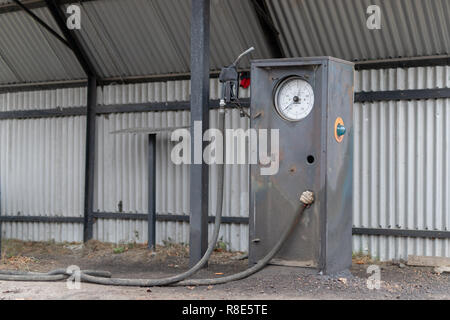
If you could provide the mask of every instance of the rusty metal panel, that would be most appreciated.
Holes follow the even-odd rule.
[[[351,261],[352,235],[352,227],[353,199],[355,195],[353,191],[353,141],[354,137],[353,126],[354,77],[353,66],[348,64],[331,61],[328,67],[328,76],[327,127],[327,139],[326,152],[327,158],[326,171],[326,226],[325,230],[327,247],[325,253],[329,270],[342,270],[349,267],[349,261]],[[342,140],[338,143],[335,133],[335,124],[338,118],[341,118],[347,131]]]

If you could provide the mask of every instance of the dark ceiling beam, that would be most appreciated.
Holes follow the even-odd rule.
[[[34,13],[25,5],[18,0],[13,0],[17,5],[19,7],[23,10],[34,20],[44,28],[61,42],[65,45],[70,48],[70,47],[69,43],[54,30],[45,22]]]
[[[0,93],[8,93],[30,91],[47,90],[65,88],[75,88],[86,87],[87,83],[87,79],[80,79],[76,80],[52,81],[41,82],[9,84],[0,85]],[[178,73],[176,74],[162,74],[139,76],[128,76],[119,78],[113,77],[109,77],[98,80],[98,85],[101,86],[113,85],[130,84],[150,83],[155,82],[165,82],[169,81],[190,80],[190,73]],[[210,78],[214,79],[219,77],[220,72],[216,71],[212,71],[210,74]],[[249,69],[239,69],[242,71],[249,72]]]
[[[22,83],[12,84],[0,85],[0,93],[10,93],[19,92],[34,91],[47,90],[67,88],[78,88],[87,86],[87,79],[83,79],[79,80],[55,81],[42,82],[32,83]]]
[[[401,68],[426,67],[441,66],[445,66],[450,65],[450,55],[440,55],[438,56],[427,56],[417,57],[407,58],[409,57],[394,59],[387,59],[372,61],[363,61],[355,63],[355,70],[371,70],[378,69]]]
[[[47,90],[65,88],[75,88],[86,87],[87,83],[87,79],[80,79],[78,80],[50,81],[44,82],[26,83],[10,84],[0,85],[0,93],[7,93],[31,91]],[[99,86],[147,83],[186,80],[190,80],[191,76],[190,73],[178,73],[176,74],[165,74],[141,76],[134,76],[118,78],[114,77],[103,78],[97,81]],[[220,73],[215,71],[210,73],[210,78],[218,78]],[[243,71],[251,71],[248,69],[243,69]]]
[[[86,51],[80,42],[74,31],[67,28],[66,21],[66,16],[64,12],[61,8],[61,1],[51,0],[45,0],[47,7],[58,26],[61,31],[69,44],[77,59],[80,64],[88,77],[90,76],[94,76],[98,79],[98,74],[96,69],[90,60],[88,55]]]
[[[424,67],[431,66],[446,66],[450,65],[450,56],[444,55],[442,56],[435,56],[419,57],[385,60],[378,60],[359,62],[355,62],[355,70],[401,68]],[[8,84],[0,85],[0,93],[18,92],[44,90],[64,88],[71,88],[86,87],[87,83],[87,79],[80,79],[78,80],[54,81],[28,83]],[[176,74],[166,74],[135,76],[127,76],[120,78],[113,77],[103,78],[98,82],[99,85],[124,84],[134,84],[141,83],[160,82],[182,80],[190,80],[190,73],[178,73]],[[210,72],[210,78],[217,78],[219,74],[217,70]],[[251,71],[247,69],[245,71]]]
[[[273,58],[285,58],[286,56],[280,40],[279,33],[275,26],[274,22],[270,14],[269,9],[265,0],[251,0],[254,9],[265,37]]]
[[[29,9],[37,9],[41,8],[46,7],[46,4],[44,0],[24,0],[20,2],[24,5]],[[7,3],[5,4],[1,4],[0,7],[0,14],[20,11],[22,10],[20,6],[19,6],[15,3]],[[61,0],[60,3],[61,5],[70,4],[75,4],[79,3],[95,1],[96,0]]]
[[[94,205],[94,190],[95,186],[94,182],[95,170],[96,142],[96,117],[97,95],[97,84],[100,79],[98,70],[90,60],[87,50],[81,43],[76,32],[68,28],[66,22],[67,17],[62,8],[62,1],[54,0],[45,0],[47,7],[70,46],[76,57],[86,74],[88,79],[87,88],[86,135],[85,172],[84,207],[84,223],[83,238],[85,242],[93,238],[93,225],[94,221],[93,217]]]
[[[355,97],[354,99],[355,103],[370,103],[382,101],[391,101],[414,100],[441,99],[446,99],[450,98],[450,88],[435,88],[433,89],[426,89],[404,90],[380,91],[359,92],[355,93]]]

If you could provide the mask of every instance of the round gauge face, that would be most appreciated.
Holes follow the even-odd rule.
[[[274,98],[275,107],[280,116],[286,120],[291,121],[298,121],[303,119],[309,115],[314,105],[314,94],[312,86],[306,81],[298,77],[289,77],[281,82],[277,87]]]

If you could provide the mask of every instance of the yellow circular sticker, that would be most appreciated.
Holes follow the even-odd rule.
[[[340,132],[338,129],[344,128],[344,132],[345,134],[345,127],[343,119],[340,117],[338,117],[335,122],[334,130],[336,142],[340,143],[342,142],[344,138],[344,134]]]

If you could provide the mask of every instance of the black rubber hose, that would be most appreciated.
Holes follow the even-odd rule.
[[[239,273],[224,277],[220,278],[202,279],[194,279],[186,280],[173,284],[175,286],[201,286],[222,284],[243,279],[259,271],[264,268],[277,253],[281,248],[292,232],[299,221],[303,213],[309,206],[313,202],[312,193],[307,196],[311,199],[306,202],[302,201],[302,205],[295,216],[289,228],[283,233],[281,237],[271,251],[261,260],[253,266]]]
[[[56,281],[60,281],[68,278],[68,275],[65,274],[49,275],[45,273],[40,274],[38,273],[29,273],[21,275],[15,275],[4,273],[3,274],[3,270],[0,274],[0,280],[11,281],[30,281],[34,282],[35,281],[39,282]]]
[[[123,286],[140,286],[144,287],[159,286],[163,286],[178,282],[188,278],[200,270],[208,261],[215,248],[219,235],[222,217],[223,200],[224,176],[225,165],[221,162],[218,166],[218,180],[216,212],[214,231],[212,239],[203,257],[191,268],[185,272],[169,277],[158,279],[140,279],[108,278],[102,277],[103,271],[98,271],[99,273],[81,271],[81,281],[106,285]],[[65,270],[59,269],[44,273],[29,273],[11,274],[11,271],[0,271],[0,280],[19,281],[55,281],[62,280],[70,276]],[[224,132],[225,110],[219,110],[218,129]]]
[[[0,280],[13,281],[58,281],[63,280],[67,278],[72,275],[72,273],[68,273],[66,269],[57,269],[51,271],[47,273],[29,272],[18,271],[4,270],[0,271]],[[86,274],[91,276],[109,278],[111,277],[111,273],[106,271],[88,270],[81,270],[79,275]]]
[[[313,192],[305,191],[300,198],[302,204],[290,225],[290,226],[282,235],[271,251],[261,260],[258,263],[242,272],[222,278],[198,279],[186,280],[170,284],[173,286],[195,286],[216,285],[243,279],[259,271],[265,267],[281,248],[292,232],[298,223],[303,213],[314,201]],[[81,274],[81,279],[86,282],[90,282],[100,284],[110,284],[114,285],[117,279],[112,278],[110,279],[102,279],[85,274]]]

